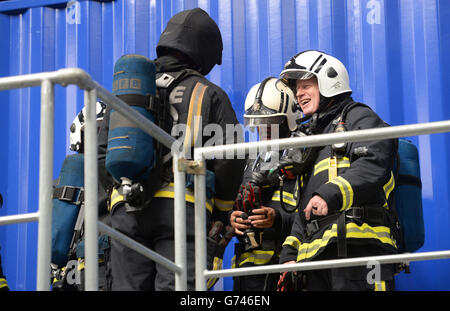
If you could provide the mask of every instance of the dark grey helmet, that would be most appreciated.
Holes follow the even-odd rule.
[[[222,55],[223,45],[221,33],[215,21],[203,10],[199,8],[189,10],[186,10],[176,14],[169,21],[165,29],[161,35],[156,50],[158,58],[162,56],[166,53],[166,48],[174,49],[179,51],[188,56],[198,67],[199,72],[206,76],[216,64],[220,65],[222,62]]]

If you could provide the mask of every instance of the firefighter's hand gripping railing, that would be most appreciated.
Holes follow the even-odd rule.
[[[205,211],[204,207],[206,198],[205,181],[205,176],[195,175],[195,214],[196,286],[197,290],[206,290],[206,279],[228,276],[237,276],[294,271],[298,271],[356,266],[363,266],[374,261],[380,264],[395,263],[405,263],[423,260],[445,259],[450,258],[450,250],[417,253],[366,257],[318,261],[292,264],[279,264],[256,267],[249,267],[208,271],[206,264],[206,236]],[[260,150],[280,150],[295,147],[307,147],[322,146],[345,142],[357,142],[411,136],[450,132],[450,121],[440,121],[427,123],[406,125],[344,132],[275,140],[198,148],[194,152],[194,157],[196,161],[201,163],[207,156],[230,154],[241,155]]]
[[[73,84],[84,90],[84,101],[86,109],[84,136],[85,140],[85,166],[84,170],[85,194],[85,290],[98,290],[98,231],[103,232],[134,250],[166,267],[175,273],[175,284],[176,290],[186,290],[187,286],[186,267],[186,237],[185,186],[185,173],[178,167],[178,159],[182,158],[182,154],[173,154],[175,201],[175,263],[165,258],[106,225],[98,221],[98,205],[97,190],[98,184],[97,157],[96,101],[98,97],[171,150],[179,150],[175,139],[93,80],[86,72],[78,68],[69,68],[56,71],[0,78],[0,91],[14,89],[37,86],[41,86],[40,152],[39,157],[39,212],[0,217],[0,225],[38,221],[37,290],[50,290],[50,269],[51,253],[52,199],[54,135],[54,84],[65,86]]]

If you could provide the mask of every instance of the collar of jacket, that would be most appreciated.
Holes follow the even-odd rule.
[[[191,65],[185,63],[181,60],[171,55],[165,55],[160,57],[155,60],[156,71],[157,73],[164,72],[176,72],[180,71],[184,69],[195,69],[190,66]]]
[[[340,97],[336,98],[336,101],[332,101],[321,111],[320,111],[315,122],[313,118],[309,121],[312,132],[316,134],[322,133],[325,128],[328,124],[334,120],[347,104],[353,102],[352,96],[345,96],[344,98]],[[317,124],[311,124],[315,123]]]

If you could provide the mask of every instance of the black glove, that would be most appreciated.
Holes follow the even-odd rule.
[[[289,179],[295,179],[297,176],[302,175],[309,169],[316,157],[318,149],[316,148],[305,148],[301,149],[290,149],[286,150],[285,154],[281,157],[280,161],[277,167],[279,174]]]
[[[213,250],[214,257],[223,258],[224,253],[226,247],[233,237],[234,235],[234,229],[230,226],[225,226],[222,221],[215,221],[212,226],[208,234],[208,240],[214,244],[214,252]]]

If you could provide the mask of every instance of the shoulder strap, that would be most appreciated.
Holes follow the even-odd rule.
[[[176,72],[170,72],[158,73],[156,76],[156,84],[157,88],[161,88],[170,90],[170,89],[174,87],[177,83],[173,83],[175,82],[179,82],[184,79],[190,76],[196,76],[205,77],[198,72],[192,69],[183,69],[183,70]]]
[[[165,129],[169,131],[174,122],[169,122],[171,126],[167,126],[167,119],[170,118],[170,111],[169,96],[172,90],[183,80],[191,76],[196,76],[204,78],[204,76],[198,72],[192,69],[184,69],[177,72],[170,72],[158,73],[156,76],[156,84],[159,95],[159,102],[155,108],[158,109],[163,120],[159,120],[164,125]],[[194,87],[193,91],[189,100],[188,117],[187,122],[187,132],[185,133],[184,148],[185,152],[194,145],[200,131],[199,127],[201,126],[200,118],[202,111],[203,96],[208,86],[201,82],[197,82]],[[170,152],[162,156],[164,163],[168,162],[171,158]]]
[[[368,105],[358,102],[353,102],[353,101],[344,106],[344,107],[342,111],[338,120],[338,121],[343,122],[345,122],[347,114],[350,110],[357,106],[361,106],[366,107],[370,109],[371,109]]]

